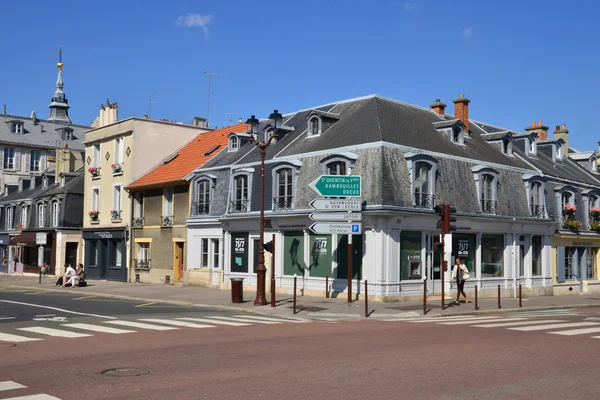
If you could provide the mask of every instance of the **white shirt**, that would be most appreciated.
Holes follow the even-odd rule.
[[[68,275],[72,275],[76,274],[76,270],[73,267],[69,266],[66,271],[65,274]]]

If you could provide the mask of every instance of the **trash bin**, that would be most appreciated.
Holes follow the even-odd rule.
[[[231,287],[232,303],[243,303],[243,282],[244,278],[230,278],[231,283]]]

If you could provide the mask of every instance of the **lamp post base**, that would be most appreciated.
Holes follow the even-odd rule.
[[[266,270],[264,266],[259,264],[257,268],[257,291],[256,298],[254,302],[254,306],[263,306],[268,304],[265,293],[266,275]]]

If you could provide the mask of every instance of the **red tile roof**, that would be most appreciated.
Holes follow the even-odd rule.
[[[149,186],[156,186],[168,183],[172,183],[183,182],[185,177],[197,168],[201,166],[222,150],[228,146],[228,136],[231,132],[235,132],[239,133],[247,131],[248,125],[243,123],[216,130],[199,134],[198,136],[171,156],[164,161],[171,159],[169,162],[163,162],[145,175],[135,181],[128,186],[129,189],[137,189]],[[215,146],[219,147],[208,155],[204,155]]]

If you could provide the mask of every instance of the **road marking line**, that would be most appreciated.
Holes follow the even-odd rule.
[[[22,336],[15,335],[4,333],[0,333],[0,342],[4,341],[11,342],[24,342],[42,340],[44,339],[33,338]]]
[[[183,317],[181,318],[176,318],[176,319],[181,320],[194,321],[220,325],[233,326],[249,326],[252,324],[246,323],[241,323],[222,321],[213,320],[202,318]]]
[[[600,332],[600,328],[596,327],[597,328],[587,328],[570,330],[564,331],[549,332],[547,333],[553,334],[570,336],[572,335],[576,335],[594,333]]]
[[[151,302],[147,303],[134,306],[137,308],[138,307],[143,307],[155,304],[157,304],[157,302]]]
[[[158,319],[151,318],[147,319],[138,319],[141,321],[145,321],[149,322],[160,323],[170,325],[186,327],[195,328],[214,328],[214,326],[210,325],[205,325],[197,324],[189,322],[172,320],[164,319]]]
[[[214,316],[207,316],[207,318],[212,319],[216,319],[228,321],[239,322],[251,322],[248,320],[244,320],[244,319],[228,317]],[[267,324],[277,324],[282,322],[267,321],[255,320],[254,323]]]
[[[92,331],[116,334],[134,333],[137,331],[127,330],[121,329],[103,326],[83,323],[73,323],[71,324],[62,324],[62,326]]]
[[[95,298],[98,296],[91,295],[90,296],[86,296],[74,298],[73,300],[77,300],[90,299]]]
[[[175,327],[170,327],[154,325],[143,323],[133,321],[117,320],[111,321],[103,321],[106,323],[125,326],[143,329],[160,330],[158,331],[169,330],[179,329]]]
[[[234,317],[239,318],[251,320],[253,322],[254,320],[259,321],[267,321],[280,322],[301,323],[305,323],[310,322],[310,321],[281,318],[264,317],[260,316],[250,315],[234,315]]]
[[[106,316],[94,314],[84,313],[62,309],[54,307],[40,305],[20,302],[7,300],[0,300],[0,302],[23,305],[33,307],[49,309],[61,312],[64,312],[77,315],[91,316],[93,317],[109,319],[116,319],[116,317]]]
[[[46,317],[53,317],[57,315],[55,314],[45,314],[43,315],[35,315],[35,317],[41,317],[39,318]]]
[[[0,392],[10,390],[27,388],[27,386],[22,385],[13,381],[3,381],[5,382],[0,382]]]
[[[24,328],[16,328],[19,330],[35,333],[56,337],[73,338],[87,337],[92,335],[73,332],[56,329],[52,328],[40,327],[28,327]]]
[[[496,318],[500,319],[502,317],[483,317],[465,316],[460,317],[443,317],[421,318],[417,319],[415,318],[400,320],[398,321],[403,321],[420,323],[431,322],[453,321],[466,320],[476,320],[483,319]]]
[[[528,319],[526,318],[505,318],[503,319],[484,319],[476,321],[458,321],[446,322],[436,323],[439,325],[466,325],[468,324],[473,325],[481,323],[493,323],[502,321],[505,322],[520,321]]]
[[[34,394],[36,395],[21,396],[17,397],[13,397],[5,399],[3,400],[61,400],[59,398],[45,394]]]
[[[568,322],[565,320],[528,320],[526,321],[517,322],[497,323],[489,323],[481,325],[473,325],[474,327],[487,328],[501,327],[514,326],[526,325],[543,324],[547,323]]]
[[[530,331],[550,329],[557,329],[573,327],[590,326],[595,326],[600,325],[599,323],[587,322],[580,322],[576,323],[568,323],[556,324],[537,326],[532,326],[516,328],[507,328],[511,330],[526,331]]]
[[[0,317],[0,320],[5,320],[14,319],[17,317]]]

